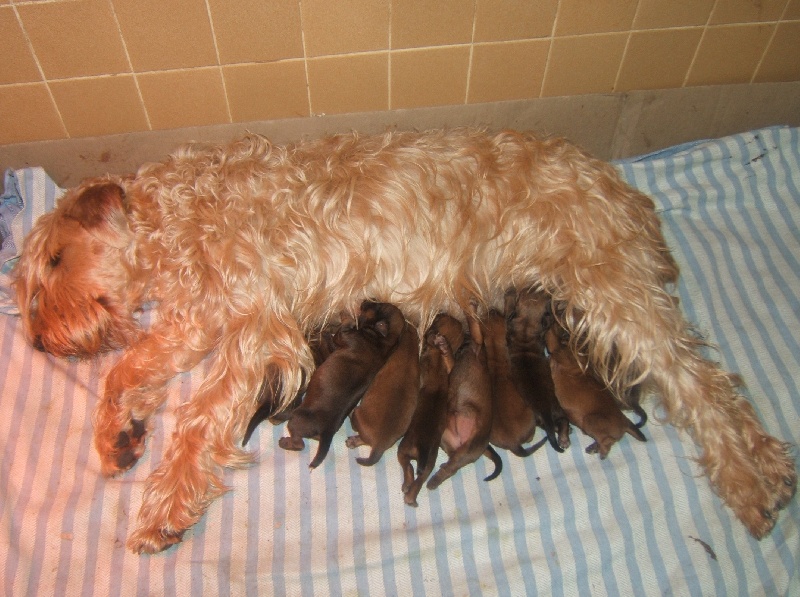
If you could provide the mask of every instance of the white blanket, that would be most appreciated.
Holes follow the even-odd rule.
[[[112,356],[88,362],[61,360],[33,351],[25,344],[17,317],[0,315],[0,593],[7,595],[484,595],[800,595],[800,508],[797,497],[783,513],[774,532],[760,542],[753,540],[716,496],[692,459],[698,453],[688,437],[658,422],[652,399],[644,404],[650,416],[645,444],[624,439],[604,462],[583,452],[590,440],[575,431],[572,448],[560,455],[548,447],[523,460],[503,452],[504,472],[493,483],[481,481],[489,473],[484,458],[432,492],[421,491],[418,510],[403,505],[400,472],[394,448],[373,468],[360,467],[344,444],[349,424],[338,435],[322,467],[309,473],[310,448],[298,455],[276,447],[284,428],[263,424],[250,442],[261,453],[258,466],[225,474],[230,490],[184,538],[183,543],[155,556],[135,556],[124,547],[140,504],[144,480],[160,460],[174,426],[174,407],[188,399],[202,378],[202,371],[178,377],[172,386],[172,399],[156,426],[143,459],[121,479],[103,479],[92,443],[91,414]],[[720,351],[712,357],[745,378],[751,398],[768,431],[785,441],[800,443],[800,130],[772,128],[676,148],[618,164],[626,179],[655,199],[668,241],[683,271],[678,290],[685,314]],[[60,190],[38,169],[15,172],[12,185],[25,204],[9,226],[20,236],[37,216],[51,207]]]

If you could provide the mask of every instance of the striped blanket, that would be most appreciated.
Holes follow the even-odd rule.
[[[140,503],[144,480],[160,460],[173,428],[175,407],[188,399],[202,378],[201,372],[179,376],[141,462],[119,479],[102,479],[92,443],[91,414],[111,357],[85,362],[54,359],[26,347],[17,317],[0,314],[0,594],[6,595],[428,595],[800,595],[800,498],[787,507],[773,533],[760,542],[753,540],[714,494],[692,459],[698,454],[689,438],[660,423],[654,399],[644,402],[650,417],[646,444],[623,440],[604,462],[582,451],[590,440],[576,431],[572,449],[561,455],[547,448],[524,460],[504,452],[504,473],[490,484],[481,480],[489,473],[483,459],[432,492],[422,491],[417,510],[404,505],[400,489],[402,474],[392,449],[375,468],[360,467],[344,443],[348,422],[320,469],[308,472],[309,450],[291,454],[276,447],[285,428],[262,424],[250,442],[260,453],[259,463],[246,470],[225,472],[225,482],[233,489],[214,504],[181,545],[156,556],[135,556],[124,547]],[[768,431],[784,440],[800,443],[800,129],[772,128],[686,145],[617,164],[627,181],[653,197],[683,274],[678,289],[682,308],[704,336],[720,348],[712,357],[743,376],[754,404]],[[11,258],[34,217],[51,207],[60,190],[38,169],[8,173],[0,218],[4,258]],[[11,261],[3,266],[0,286],[5,285]],[[7,314],[14,303],[0,305]]]

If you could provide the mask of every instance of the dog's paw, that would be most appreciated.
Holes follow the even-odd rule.
[[[102,473],[106,476],[113,476],[126,471],[132,467],[144,453],[147,428],[145,422],[133,419],[128,426],[116,432],[110,429],[104,430],[98,434],[97,441],[98,451],[101,457]]]
[[[178,531],[166,529],[155,529],[139,528],[131,534],[128,540],[127,545],[132,552],[139,554],[156,554],[182,541],[184,531]]]
[[[764,480],[772,495],[772,502],[771,509],[778,511],[786,507],[796,493],[797,481],[797,472],[790,444],[785,444],[774,438],[766,436],[759,450],[755,452]]]

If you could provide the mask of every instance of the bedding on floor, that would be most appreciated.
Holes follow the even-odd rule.
[[[571,448],[561,455],[548,447],[523,460],[503,451],[503,472],[497,480],[485,483],[491,464],[483,458],[434,490],[420,492],[418,509],[404,505],[395,445],[374,468],[361,467],[343,441],[353,432],[348,421],[336,436],[329,456],[316,471],[307,469],[315,445],[297,454],[277,448],[286,427],[261,424],[249,442],[259,453],[259,462],[248,470],[226,471],[225,481],[231,488],[185,536],[183,543],[155,556],[137,556],[124,545],[140,503],[144,480],[160,461],[173,428],[175,408],[190,396],[204,376],[188,373],[173,380],[170,403],[156,422],[146,453],[131,471],[115,480],[102,478],[92,440],[92,412],[113,355],[89,361],[62,360],[35,351],[25,343],[8,283],[22,237],[37,217],[52,208],[61,192],[41,168],[7,171],[0,210],[0,591],[5,595],[426,595],[800,595],[800,500],[796,497],[783,512],[773,532],[760,542],[753,539],[714,493],[693,459],[698,453],[688,436],[660,423],[656,399],[645,399],[647,443],[623,439],[604,461],[583,451],[591,440],[575,429]],[[682,271],[676,291],[688,319],[716,349],[708,353],[728,370],[741,373],[752,401],[768,432],[786,442],[800,442],[800,128],[773,127],[718,139],[695,142],[616,163],[624,178],[654,199],[667,240]]]

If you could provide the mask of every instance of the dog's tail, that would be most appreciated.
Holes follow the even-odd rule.
[[[494,463],[495,467],[494,471],[488,476],[483,481],[490,481],[494,479],[499,476],[502,471],[503,466],[501,458],[491,445],[489,445],[484,453],[485,457],[486,456]]]

